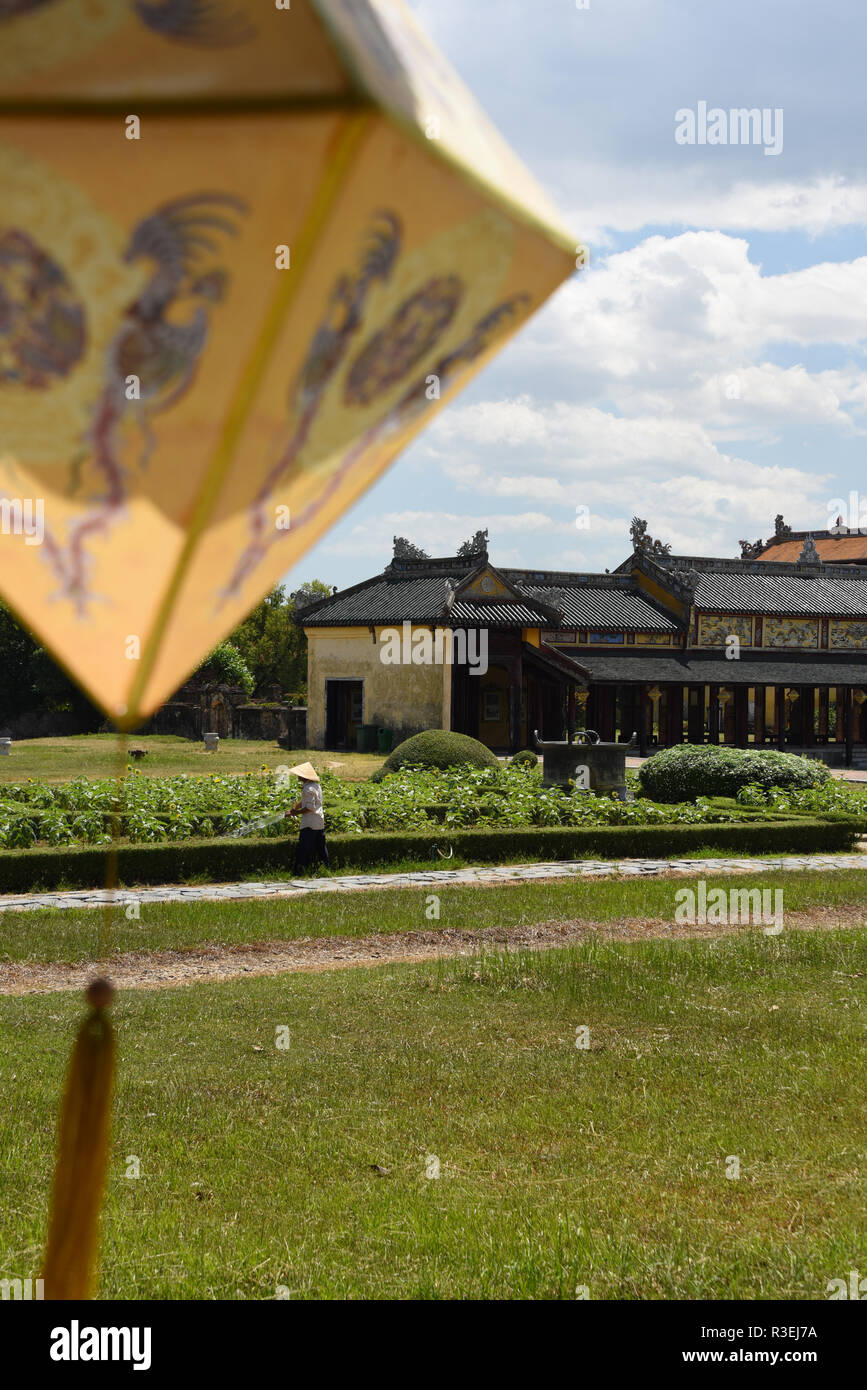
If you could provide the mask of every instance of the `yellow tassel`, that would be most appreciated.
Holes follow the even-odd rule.
[[[72,1054],[62,1104],[49,1231],[44,1264],[44,1298],[49,1299],[80,1299],[89,1297],[93,1287],[98,1244],[100,1211],[104,1192],[109,1150],[111,1107],[115,1058],[114,1029],[105,1011],[115,992],[107,979],[93,980],[86,992],[91,1011],[80,1027]]]

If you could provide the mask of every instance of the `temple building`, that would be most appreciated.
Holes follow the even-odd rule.
[[[867,742],[867,549],[861,541],[863,565],[847,555],[843,563],[826,562],[822,535],[795,536],[796,558],[787,549],[792,533],[739,560],[673,555],[634,521],[632,554],[613,572],[601,574],[495,568],[484,547],[459,558],[394,558],[382,573],[319,601],[298,615],[308,639],[308,741],[312,747],[352,748],[360,724],[390,728],[395,742],[425,728],[442,728],[470,734],[501,753],[532,745],[535,730],[545,739],[559,739],[578,728],[594,728],[604,740],[636,738],[642,754],[680,742],[778,747],[850,765]]]

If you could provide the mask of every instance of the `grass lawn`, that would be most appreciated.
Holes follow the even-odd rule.
[[[319,771],[329,766],[350,782],[364,780],[383,764],[383,755],[279,749],[274,741],[229,739],[222,741],[216,753],[205,753],[203,744],[174,736],[129,736],[129,746],[145,748],[149,755],[134,764],[138,770],[149,776],[206,775],[216,772],[235,774],[311,761]],[[117,770],[117,736],[112,733],[16,741],[8,758],[0,759],[0,782],[20,782],[30,778],[56,782],[83,776],[95,778],[113,777]]]
[[[113,1154],[104,1225],[102,1296],[124,1298],[274,1298],[282,1286],[294,1298],[573,1298],[582,1285],[593,1299],[826,1298],[827,1281],[867,1267],[863,1222],[864,928],[841,932],[749,933],[720,940],[588,945],[544,953],[246,981],[121,995],[115,1010],[120,1049]],[[45,1227],[57,1102],[81,998],[64,994],[0,1000],[0,1267],[8,1277],[36,1275]],[[589,1027],[589,1049],[576,1048],[576,1028]],[[289,1048],[274,1045],[282,1026],[288,1028]],[[126,1177],[136,1155],[141,1176]]]
[[[109,944],[114,951],[167,950],[333,935],[356,937],[378,933],[437,929],[478,929],[527,925],[554,919],[579,918],[605,923],[624,918],[650,918],[673,922],[676,890],[696,884],[692,878],[660,880],[571,880],[540,882],[525,881],[493,887],[428,885],[420,889],[395,889],[258,901],[142,903],[139,921],[127,919],[122,908],[114,910]],[[3,961],[77,963],[98,958],[102,913],[100,909],[7,912],[0,917],[0,969]],[[833,873],[792,872],[706,876],[707,888],[782,888],[784,913],[820,907],[863,907],[867,921],[867,872],[856,870]],[[431,892],[440,899],[440,920],[428,920],[425,906]]]

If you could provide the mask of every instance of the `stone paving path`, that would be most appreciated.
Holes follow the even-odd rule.
[[[242,882],[196,886],[170,885],[118,890],[115,895],[106,890],[76,890],[20,895],[0,896],[0,913],[38,910],[47,908],[66,909],[96,908],[113,899],[117,904],[198,901],[226,901],[296,897],[326,893],[436,885],[483,884],[571,878],[653,877],[669,874],[698,876],[731,873],[857,870],[867,870],[867,854],[842,855],[789,856],[771,859],[732,858],[667,860],[663,859],[589,860],[502,866],[486,866],[386,874],[361,874],[319,878]]]

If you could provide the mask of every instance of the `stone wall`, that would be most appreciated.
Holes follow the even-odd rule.
[[[187,686],[177,693],[178,697],[165,703],[137,733],[143,734],[173,735],[199,741],[207,731],[217,732],[221,738],[235,738],[266,741],[289,740],[289,747],[306,747],[306,709],[295,709],[278,702],[257,703],[248,701],[241,690],[233,687],[213,686],[197,691]]]

